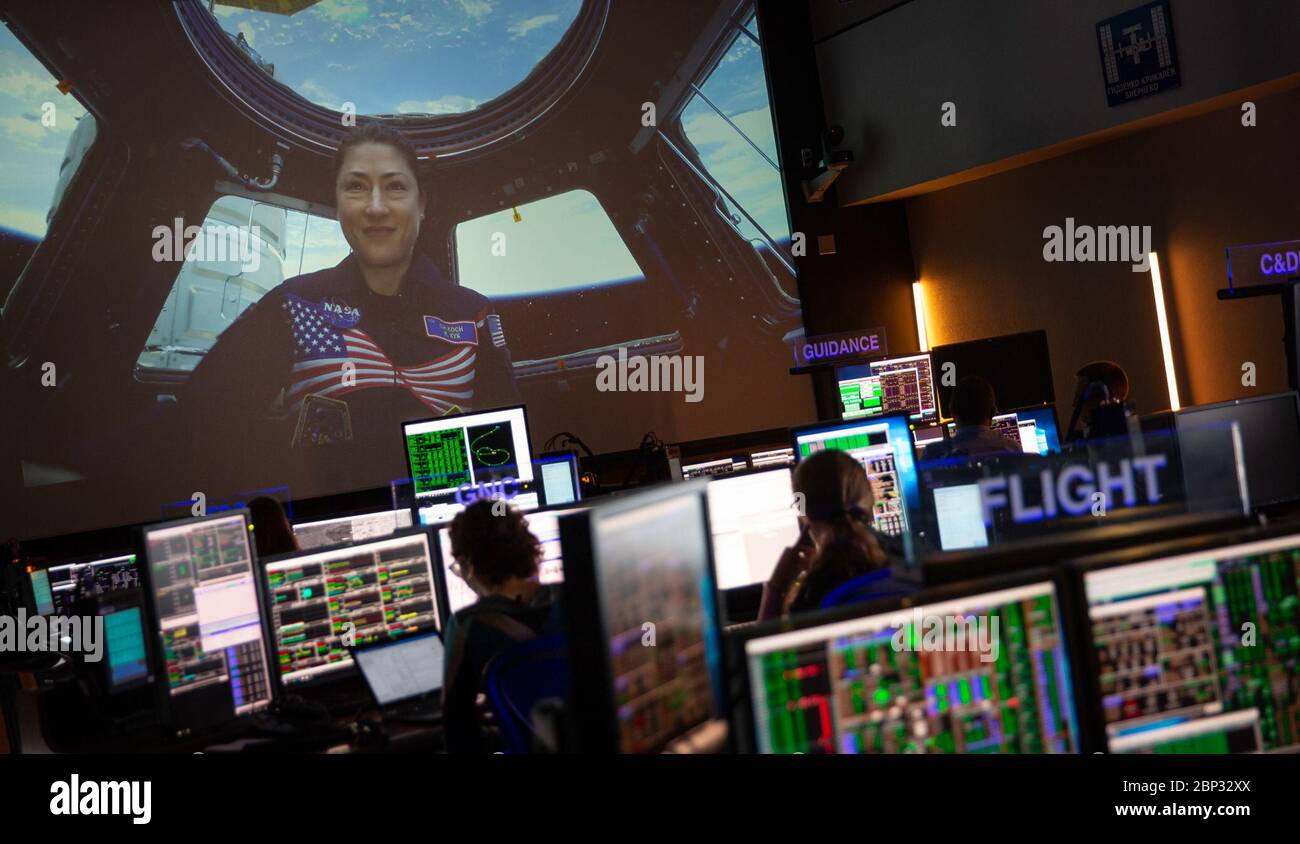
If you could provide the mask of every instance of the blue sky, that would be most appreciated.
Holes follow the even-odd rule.
[[[0,225],[43,238],[46,230],[46,214],[50,206],[62,158],[77,120],[87,114],[73,96],[62,95],[57,89],[55,80],[12,34],[7,27],[0,27],[0,150]],[[54,104],[54,126],[42,124],[43,103]]]
[[[275,77],[317,104],[337,109],[345,102],[353,102],[359,114],[424,113],[457,113],[471,110],[516,85],[561,39],[581,7],[581,0],[324,0],[290,17],[217,5],[215,14],[225,31],[243,36],[265,61],[275,65]]]

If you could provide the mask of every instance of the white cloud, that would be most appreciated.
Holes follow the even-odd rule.
[[[780,237],[787,233],[789,224],[785,210],[780,177],[729,124],[710,111],[696,114],[685,122],[685,134],[699,150],[707,170],[773,236]],[[767,106],[737,115],[732,119],[742,130],[771,156],[775,147],[770,112]]]
[[[11,140],[18,142],[39,142],[49,137],[48,131],[39,121],[19,116],[0,117],[0,134]],[[31,146],[31,143],[23,143],[24,146]]]
[[[684,128],[688,137],[698,146],[710,144],[721,144],[728,149],[751,149],[732,127],[710,110],[699,112],[687,121]],[[732,121],[771,156],[776,152],[770,111],[767,106],[731,116]]]
[[[546,15],[540,15],[510,24],[507,30],[510,32],[512,39],[522,38],[534,30],[542,27],[559,20],[559,16],[555,14],[550,14]]]
[[[433,100],[406,100],[399,103],[397,107],[397,113],[457,114],[471,111],[479,105],[478,101],[472,98],[456,95],[447,95]]]
[[[310,79],[306,79],[296,86],[296,90],[305,97],[315,103],[336,110],[342,110],[341,102],[332,91]]]
[[[367,0],[320,0],[322,1],[311,9],[332,20],[347,23],[358,23],[364,21],[370,15]]]
[[[4,204],[0,208],[0,225],[23,232],[42,237],[46,234],[47,228],[44,211]]]
[[[459,5],[464,13],[475,20],[480,22],[492,13],[493,7],[491,0],[458,0]]]
[[[38,74],[21,68],[6,68],[5,72],[0,73],[0,93],[24,100],[31,100],[43,97],[52,99],[59,94],[54,80],[47,75]]]

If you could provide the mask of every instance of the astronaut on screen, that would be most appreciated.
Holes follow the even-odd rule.
[[[340,147],[334,163],[337,219],[353,253],[333,268],[291,278],[265,296],[230,326],[196,369],[183,397],[208,440],[267,436],[265,419],[280,419],[279,448],[295,450],[352,443],[351,452],[389,456],[381,462],[399,465],[401,424],[406,421],[520,402],[501,322],[486,296],[447,281],[433,262],[415,248],[427,197],[418,180],[416,151],[399,131],[371,122],[355,128]]]

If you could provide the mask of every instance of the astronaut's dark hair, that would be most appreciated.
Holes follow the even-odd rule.
[[[395,148],[411,169],[416,181],[419,194],[428,196],[428,165],[422,166],[414,146],[404,133],[384,123],[372,120],[359,123],[349,131],[338,148],[334,159],[333,174],[336,182],[348,151],[356,146],[367,143],[385,144]]]

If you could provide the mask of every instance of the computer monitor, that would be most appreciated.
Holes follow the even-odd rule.
[[[871,483],[875,502],[873,517],[876,529],[892,536],[906,535],[911,529],[911,521],[919,511],[919,486],[914,454],[914,445],[906,413],[869,419],[823,424],[796,429],[792,432],[797,460],[803,461],[820,450],[833,449],[846,451],[863,465]]]
[[[741,637],[750,708],[740,720],[742,737],[761,753],[846,754],[903,753],[1078,753],[1079,739],[1065,629],[1056,584],[1048,573],[1040,571],[1010,579],[967,584],[952,597],[920,598],[907,609],[895,600],[883,612],[878,605],[806,616],[793,623],[757,627]]]
[[[88,598],[110,592],[140,590],[140,577],[136,554],[124,554],[105,558],[61,564],[48,568],[49,580],[56,614],[65,615],[72,613],[72,605],[80,598]]]
[[[984,518],[983,504],[979,484],[957,484],[951,486],[935,487],[930,490],[932,496],[940,547],[944,551],[972,548],[980,548],[989,546],[989,533]]]
[[[427,525],[445,522],[470,503],[480,498],[506,498],[522,509],[535,509],[541,502],[540,491],[536,483],[525,409],[521,406],[471,412],[406,423],[403,427],[405,449],[420,521]]]
[[[581,498],[581,491],[579,465],[577,455],[570,452],[553,452],[540,455],[537,460],[537,472],[541,481],[543,502],[547,507],[577,503]]]
[[[1190,514],[1182,511],[1150,517],[1144,515],[1127,517],[1123,514],[1136,511],[1115,511],[1102,519],[1090,519],[1085,523],[1076,522],[1055,532],[1020,538],[1006,539],[990,527],[988,546],[926,554],[919,562],[919,578],[928,587],[952,584],[971,579],[997,576],[1084,557],[1181,537],[1203,537],[1241,529],[1257,524],[1253,518],[1239,512]]]
[[[1300,689],[1295,680],[1300,661],[1296,643],[1300,628],[1300,534],[1264,536],[1257,530],[1236,535],[1133,549],[1080,561],[1087,616],[1089,652],[1088,702],[1103,730],[1104,749],[1114,753],[1216,753],[1300,750]]]
[[[1015,432],[1023,453],[1044,455],[1061,451],[1061,447],[1055,407],[1049,404],[1030,408],[1024,408],[1004,414],[1008,419],[1007,426],[1008,434],[1012,433],[1010,420],[1014,418]]]
[[[1300,409],[1295,391],[1182,409],[1175,416],[1185,482],[1190,497],[1202,490],[1215,488],[1220,479],[1204,476],[1211,466],[1232,466],[1231,437],[1227,432],[1229,424],[1234,421],[1238,423],[1245,465],[1245,479],[1251,507],[1258,508],[1300,499]]]
[[[34,569],[28,573],[32,594],[32,604],[36,613],[43,616],[55,614],[54,596],[51,587],[49,573],[46,569]]]
[[[710,481],[706,489],[718,589],[725,590],[766,582],[784,550],[795,543],[799,536],[798,512],[794,506],[791,468],[783,468],[722,477]]]
[[[273,700],[268,646],[247,511],[242,511],[160,524],[143,529],[145,567],[157,674],[166,680],[158,685],[164,722],[182,733],[218,726],[230,720],[268,708]]]
[[[981,376],[993,386],[997,406],[1004,408],[1030,407],[1055,401],[1054,384],[1046,331],[1039,330],[939,346],[931,349],[932,366],[942,382],[937,389],[940,410],[944,419],[953,419],[952,397],[957,380],[970,375]],[[951,373],[953,379],[945,381],[945,373]]]
[[[307,550],[342,544],[348,544],[391,535],[399,530],[413,527],[412,512],[408,509],[397,509],[294,524],[292,529],[300,549]]]
[[[378,707],[387,707],[428,696],[440,690],[443,686],[445,653],[442,640],[435,632],[356,649],[353,653],[354,661]]]
[[[945,438],[945,432],[943,427],[937,424],[926,427],[918,427],[913,429],[913,438],[915,446],[915,451],[919,454],[927,446],[934,443],[943,441]]]
[[[1023,453],[1043,455],[1060,452],[1060,442],[1054,405],[1043,405],[995,415],[992,419],[992,426],[1010,445]],[[946,426],[949,439],[955,435],[956,424],[950,421]]]
[[[836,374],[842,410],[842,419],[847,420],[905,411],[913,422],[926,422],[936,420],[938,415],[930,354],[923,353],[901,357],[881,359],[866,364],[839,368]]]
[[[543,584],[558,584],[564,581],[563,559],[559,531],[559,519],[567,514],[581,512],[584,508],[569,508],[528,512],[524,514],[529,529],[538,540],[542,550],[538,581]],[[478,600],[478,596],[462,578],[452,572],[451,567],[453,562],[449,529],[445,526],[436,529],[440,562],[437,568],[442,575],[447,602],[445,609],[446,614],[453,614],[473,604]]]
[[[103,618],[104,653],[103,660],[103,680],[105,690],[110,694],[119,694],[151,683],[153,678],[149,663],[145,630],[143,596],[139,590],[106,591],[95,597],[96,616]]]
[[[791,466],[796,462],[792,448],[767,449],[751,452],[749,461],[751,468],[756,469],[774,468],[780,466]]]
[[[561,518],[561,538],[565,553],[565,603],[571,666],[581,666],[572,675],[577,747],[582,752],[655,753],[724,712],[719,645],[717,594],[714,585],[705,486],[701,481],[666,485],[617,499],[589,511]]]
[[[272,557],[264,562],[263,574],[270,633],[276,656],[276,675],[282,687],[298,686],[346,675],[354,665],[347,649],[442,629],[428,531],[416,528],[378,539]]]
[[[682,464],[682,479],[687,480],[703,479],[721,475],[728,475],[748,470],[748,459],[739,455],[728,457]]]

